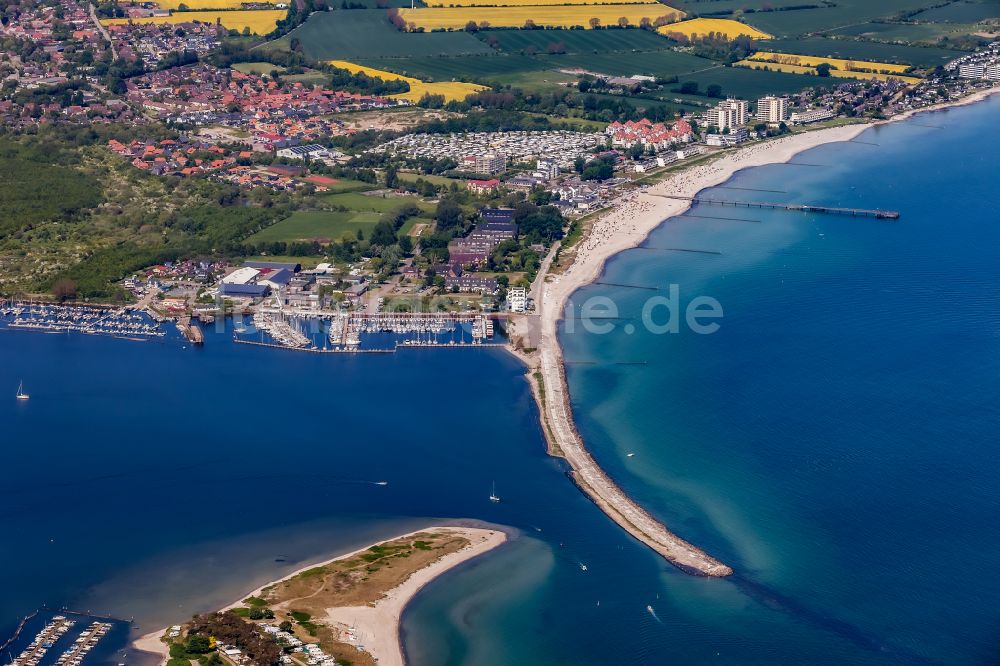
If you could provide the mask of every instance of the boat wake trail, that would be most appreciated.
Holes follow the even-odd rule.
[[[658,623],[663,624],[662,620],[660,619],[651,605],[647,605],[646,610]]]
[[[821,610],[809,607],[771,588],[736,574],[729,579],[743,592],[760,603],[771,608],[788,614],[800,620],[804,620],[818,627],[851,641],[868,650],[885,655],[893,655],[908,664],[932,664],[936,663],[907,649],[886,644],[879,638],[861,627],[844,620],[839,619]]]

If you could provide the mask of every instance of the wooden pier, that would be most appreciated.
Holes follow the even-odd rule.
[[[817,213],[891,220],[899,219],[900,213],[896,211],[876,209],[844,208],[806,204],[789,204],[769,202],[732,201],[704,197],[686,197],[674,195],[653,195],[671,199],[688,201],[699,204],[752,208],[782,210],[798,212]]]

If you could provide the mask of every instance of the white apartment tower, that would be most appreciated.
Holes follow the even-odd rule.
[[[508,293],[508,305],[511,312],[525,312],[527,308],[527,290],[523,287],[512,287]]]
[[[735,128],[746,124],[748,119],[748,102],[744,100],[728,99],[714,108],[707,111],[705,115],[708,124],[716,127],[721,131],[731,130]]]
[[[780,123],[788,120],[789,116],[788,107],[789,109],[788,99],[784,97],[767,96],[759,99],[757,105],[757,119],[762,122],[769,123]]]

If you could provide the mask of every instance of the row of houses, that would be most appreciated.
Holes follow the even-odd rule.
[[[691,125],[686,121],[682,119],[675,122],[670,125],[660,122],[655,123],[643,117],[640,121],[614,122],[606,126],[605,133],[610,138],[614,147],[627,149],[638,145],[658,151],[675,148],[679,144],[685,144],[694,140],[694,134]]]

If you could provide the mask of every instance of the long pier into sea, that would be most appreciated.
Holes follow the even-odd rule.
[[[769,202],[739,201],[733,201],[701,196],[688,197],[676,195],[650,194],[659,197],[687,201],[699,204],[737,207],[782,210],[798,212],[817,213],[891,220],[899,219],[901,213],[891,210],[835,207],[809,204],[792,204]]]

